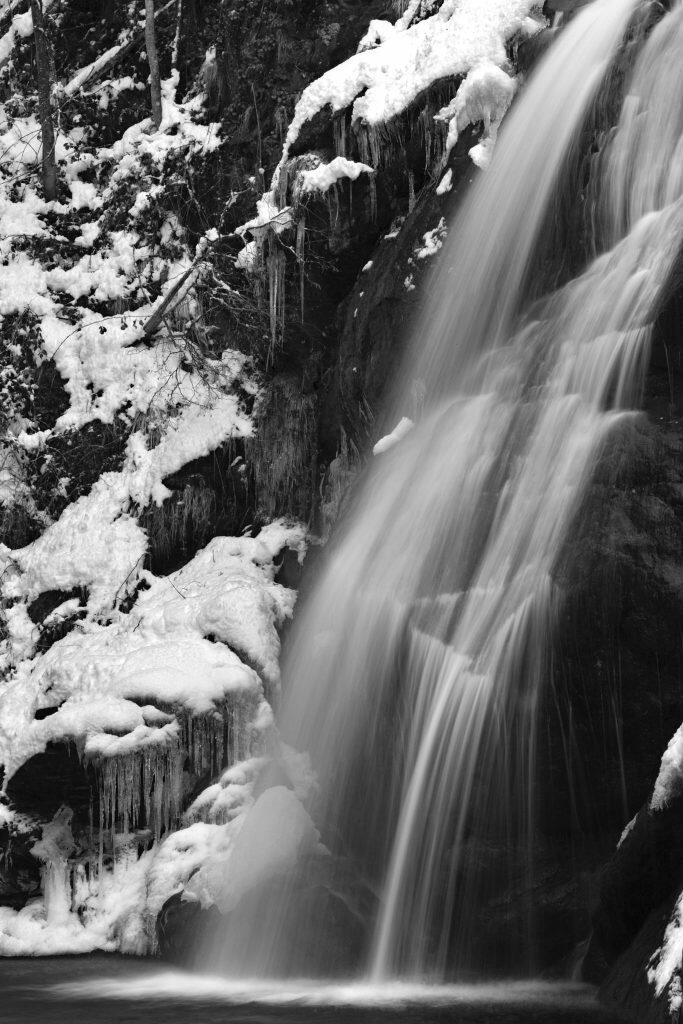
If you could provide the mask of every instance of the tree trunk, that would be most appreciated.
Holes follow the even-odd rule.
[[[57,199],[57,172],[55,156],[55,139],[52,115],[49,49],[44,26],[42,0],[31,0],[31,9],[34,31],[36,74],[41,130],[42,152],[42,175],[43,187],[46,200],[51,201]]]
[[[162,119],[162,110],[160,76],[156,45],[154,0],[145,0],[145,10],[146,14],[145,31],[146,48],[150,72],[152,118],[156,129],[160,127]]]
[[[176,15],[176,30],[174,38],[172,57],[172,70],[178,70],[178,61],[180,49],[181,32],[183,17],[183,0],[177,0]]]

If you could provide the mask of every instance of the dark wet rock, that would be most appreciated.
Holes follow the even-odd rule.
[[[44,752],[37,754],[20,767],[7,785],[7,796],[12,806],[39,821],[50,821],[61,806],[66,805],[74,811],[74,828],[85,831],[89,827],[91,813],[98,814],[97,788],[94,784],[93,772],[81,760],[73,743],[49,743]]]
[[[289,905],[282,931],[289,937],[275,952],[275,962],[269,966],[273,975],[294,977],[310,975],[323,977],[350,976],[357,973],[363,962],[367,943],[367,934],[362,920],[342,897],[322,884],[300,883],[289,894]],[[280,902],[282,881],[277,880],[246,896],[228,916],[226,927],[240,937],[240,962],[243,956],[246,963],[255,962],[250,956],[251,945],[258,961],[262,940],[260,933],[254,935],[252,931],[254,921],[260,921],[269,929],[269,907]],[[225,951],[225,967],[230,968],[230,946]],[[219,935],[217,949],[221,950]]]
[[[590,921],[588,908],[593,900],[599,861],[597,853],[586,855],[580,865],[573,862],[561,844],[539,843],[531,868],[520,866],[516,876],[503,885],[481,908],[473,938],[472,959],[474,963],[487,963],[487,969],[505,976],[529,973],[563,977],[572,976],[572,952],[588,932]]]
[[[156,930],[160,955],[174,962],[209,967],[221,971],[240,971],[242,966],[262,962],[265,948],[271,952],[268,968],[270,976],[349,976],[357,972],[364,960],[369,941],[369,924],[376,911],[376,899],[352,874],[344,864],[333,866],[330,857],[307,857],[294,872],[273,878],[244,895],[231,912],[222,915],[215,907],[203,909],[198,903],[183,901],[179,893],[166,902],[157,919]],[[269,944],[274,928],[286,939],[281,943]]]
[[[524,40],[517,47],[516,60],[519,71],[524,72],[529,71],[538,60],[546,53],[556,37],[557,32],[553,29],[547,28]]]
[[[79,849],[88,849],[92,838],[92,824],[98,820],[99,808],[98,790],[93,771],[82,762],[74,745],[70,743],[50,744],[44,752],[35,755],[20,768],[7,784],[6,799],[11,807],[20,811],[21,816],[18,829],[13,826],[0,829],[0,904],[18,909],[40,891],[40,864],[30,851],[34,844],[41,837],[42,825],[52,820],[61,807],[65,806],[73,810],[73,828]],[[47,708],[38,717],[45,717],[55,709]]]
[[[433,257],[417,258],[416,253],[424,243],[424,235],[448,221],[467,187],[478,173],[468,154],[478,140],[476,132],[470,128],[462,133],[449,162],[452,189],[439,195],[434,187],[425,190],[412,211],[403,213],[381,237],[369,260],[370,266],[361,273],[350,295],[337,314],[339,325],[339,355],[337,372],[334,379],[333,406],[345,429],[361,448],[379,435],[375,420],[383,401],[400,375],[403,351],[411,330],[429,298],[426,281],[432,269]]]
[[[40,892],[40,864],[31,853],[31,848],[39,837],[39,828],[20,835],[4,826],[0,831],[0,906],[7,906],[17,910],[25,906],[28,900]]]
[[[616,960],[600,987],[599,994],[601,1001],[621,1010],[627,1010],[631,1019],[641,1024],[677,1024],[680,1020],[679,1007],[676,1002],[672,1005],[670,999],[672,986],[668,985],[658,994],[655,986],[648,975],[648,964],[661,948],[676,900],[669,900],[651,913],[626,951]],[[683,965],[679,964],[673,975],[672,981],[680,993]]]
[[[181,893],[176,893],[165,902],[157,917],[156,924],[156,936],[159,954],[163,958],[175,964],[188,964],[200,951],[205,937],[212,934],[219,924],[220,916],[215,908],[204,909],[198,902],[184,900]]]
[[[683,886],[683,797],[678,797],[661,811],[651,811],[647,806],[641,810],[601,875],[597,903],[593,914],[591,939],[583,967],[583,973],[587,980],[597,982],[609,978],[616,965],[625,957],[632,963],[634,955],[633,948],[643,950],[642,930],[651,935],[650,918],[675,900]]]

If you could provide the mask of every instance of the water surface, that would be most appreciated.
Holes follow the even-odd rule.
[[[206,978],[165,967],[157,961],[108,956],[0,960],[0,1021],[4,1024],[124,1024],[219,1024],[433,1024],[618,1024],[624,1019],[597,1005],[588,986],[520,983],[500,983],[488,986],[371,986],[291,982],[283,986],[228,982],[218,978]]]

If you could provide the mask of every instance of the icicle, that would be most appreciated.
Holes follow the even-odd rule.
[[[171,65],[173,70],[177,69],[180,46],[183,6],[183,0],[177,0],[176,9],[176,30],[172,50]]]
[[[328,211],[330,222],[330,231],[332,232],[338,223],[340,216],[339,189],[336,181],[327,192],[327,199]],[[333,212],[334,205],[334,214]]]
[[[271,347],[269,355],[269,362],[272,361],[278,338],[278,322],[282,333],[284,329],[285,301],[285,280],[286,260],[284,254],[271,239],[269,253],[266,260],[268,274],[269,294],[269,313],[271,333]]]
[[[374,175],[370,176],[368,185],[370,202],[370,221],[374,224],[377,218],[377,203],[376,180]]]
[[[43,826],[41,839],[33,845],[30,853],[42,862],[41,877],[46,917],[48,926],[57,926],[66,923],[71,912],[72,894],[71,869],[68,860],[76,848],[71,829],[73,813],[70,808],[63,806],[56,813],[51,822]]]
[[[98,852],[97,875],[98,878],[102,877],[104,857],[104,802],[102,790],[100,787],[99,814],[99,833]]]
[[[445,164],[444,157],[447,129],[442,122],[436,122],[435,133],[433,137],[433,144],[434,150],[433,167],[438,174],[444,168]]]
[[[92,850],[94,846],[94,819],[93,796],[93,789],[91,785],[89,788],[89,812],[88,835],[89,839],[88,846],[89,850]]]
[[[104,834],[109,831],[112,852],[115,848],[115,835],[128,834],[139,827],[143,818],[157,839],[179,819],[181,808],[181,796],[182,756],[179,744],[175,742],[150,747],[121,756],[104,759],[99,766],[100,802],[100,834],[99,873],[102,874]]]
[[[287,164],[282,169],[278,179],[279,205],[280,209],[283,209],[287,204],[287,194],[289,183],[289,165]]]
[[[186,751],[192,772],[199,777],[216,776],[224,769],[252,755],[253,720],[256,714],[258,700],[251,694],[229,696],[218,709],[210,714],[194,717],[188,714],[181,719],[181,747]]]
[[[370,151],[370,164],[375,168],[379,167],[382,159],[382,146],[378,130],[375,126],[371,126],[368,130],[368,136]]]
[[[431,127],[433,122],[431,114],[426,107],[421,113],[420,118],[422,125],[425,143],[425,154],[424,171],[428,172],[431,162],[431,157],[433,141]]]
[[[269,284],[269,312],[271,335],[271,357],[276,345],[277,329],[277,310],[279,279],[277,253],[270,253],[267,259],[267,263]]]
[[[346,146],[347,131],[346,112],[342,112],[333,118],[333,134],[335,153],[336,156],[346,157],[347,144]]]
[[[415,192],[414,173],[412,169],[408,169],[408,211],[411,213],[415,206]]]
[[[59,860],[45,865],[41,873],[41,879],[44,899],[46,919],[48,926],[57,926],[64,923],[71,911],[71,888],[69,867],[66,861]]]
[[[296,256],[299,267],[300,277],[299,283],[300,289],[300,314],[301,322],[304,323],[305,295],[305,246],[306,228],[305,215],[302,215],[297,224],[296,247]]]
[[[357,128],[357,140],[360,162],[367,164],[371,163],[370,145],[368,135],[368,130],[362,125]]]

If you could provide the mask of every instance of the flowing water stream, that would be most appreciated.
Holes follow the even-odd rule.
[[[444,979],[460,968],[486,968],[469,960],[468,939],[483,893],[472,842],[501,843],[532,872],[537,715],[561,593],[555,577],[576,516],[607,439],[635,414],[641,395],[652,325],[683,244],[683,16],[680,3],[652,30],[635,63],[618,125],[600,155],[593,213],[595,258],[579,275],[545,298],[530,300],[542,230],[578,137],[638,6],[636,0],[596,0],[563,29],[508,116],[491,168],[479,178],[451,224],[422,322],[415,333],[388,419],[412,416],[415,429],[369,468],[316,587],[300,615],[285,660],[281,732],[288,744],[310,752],[321,787],[313,815],[327,843],[359,863],[382,894],[367,969],[374,982],[397,978]],[[229,934],[221,939],[237,974],[278,975],[278,947],[297,940],[282,926],[286,895],[249,926],[258,939]]]

